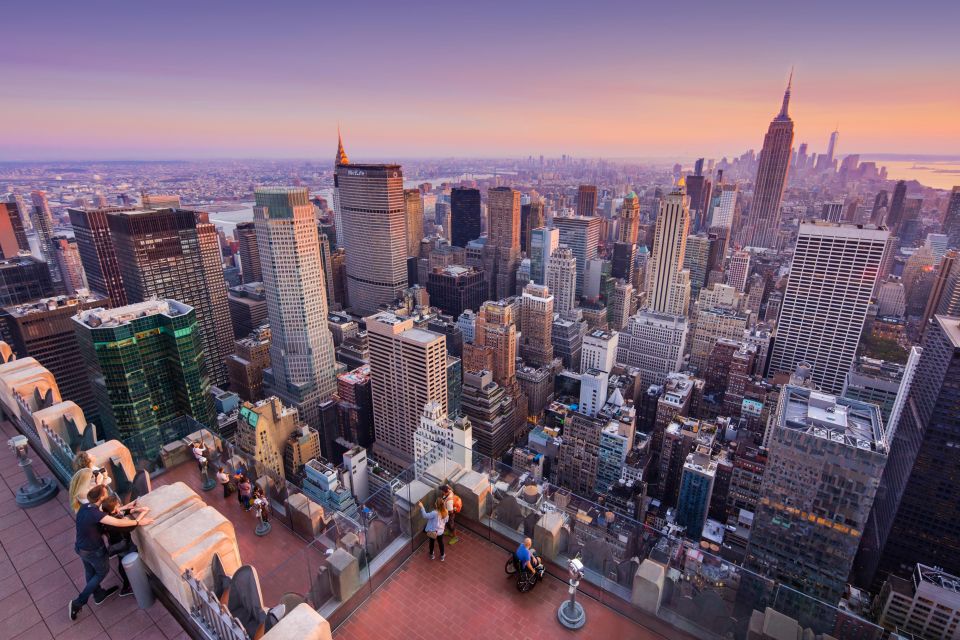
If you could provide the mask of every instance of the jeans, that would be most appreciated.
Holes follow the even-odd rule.
[[[441,533],[436,539],[428,537],[429,545],[429,551],[432,556],[434,554],[435,542],[439,547],[439,549],[441,556],[445,556],[444,547],[443,536]]]
[[[109,561],[106,549],[95,550],[97,551],[76,550],[82,561],[85,573],[86,585],[74,602],[76,608],[86,605],[91,595],[98,597],[103,595],[104,591],[100,586],[101,582],[105,579],[109,572]]]

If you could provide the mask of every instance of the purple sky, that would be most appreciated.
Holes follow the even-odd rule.
[[[960,37],[960,2],[825,2],[781,3],[502,2],[456,3],[350,2],[335,6],[314,2],[18,2],[6,8],[3,52],[0,56],[0,160],[65,158],[332,157],[338,120],[351,157],[579,155],[618,157],[673,157],[734,155],[749,147],[759,148],[767,122],[776,113],[790,66],[796,66],[792,108],[798,142],[809,141],[812,152],[822,150],[835,123],[841,130],[840,152],[960,154]]]

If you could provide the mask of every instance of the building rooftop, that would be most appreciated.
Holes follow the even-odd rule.
[[[193,308],[176,300],[166,299],[157,299],[110,309],[99,308],[83,311],[78,314],[78,321],[92,328],[107,327],[117,327],[131,322],[139,318],[158,314],[173,317],[189,313]]]
[[[940,315],[935,316],[955,348],[960,347],[960,318],[952,316]]]
[[[790,428],[804,430],[808,433],[859,448],[885,452],[882,423],[879,406],[872,404],[830,395],[802,387],[787,385],[783,389],[786,405],[782,413],[781,425]]]
[[[38,299],[25,304],[10,305],[2,309],[12,317],[21,317],[67,307],[71,307],[89,303],[96,303],[102,300],[106,302],[106,298],[90,293],[85,290],[79,290],[76,295],[66,296],[58,296]]]

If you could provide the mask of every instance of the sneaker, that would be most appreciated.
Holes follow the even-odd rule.
[[[129,596],[134,594],[130,585],[125,585],[121,587],[118,596],[123,597]]]
[[[445,561],[445,555],[441,555],[440,557],[440,561],[443,562]]]
[[[456,536],[452,536],[450,540],[449,539],[448,544],[452,545],[457,543],[460,539]]]
[[[104,591],[100,597],[94,596],[93,600],[96,605],[100,605],[115,593],[119,591],[119,586],[112,586]]]
[[[68,604],[69,618],[70,616],[71,621],[76,621],[78,615],[82,608],[83,607],[75,607],[73,600],[70,600]]]
[[[430,560],[434,560],[435,558],[435,556],[432,552],[429,557],[430,557]]]

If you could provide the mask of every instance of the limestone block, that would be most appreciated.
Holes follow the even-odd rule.
[[[314,538],[323,530],[324,510],[322,506],[312,501],[305,494],[293,494],[288,496],[286,503],[286,511],[292,528],[295,532],[309,540]]]
[[[554,561],[561,551],[561,536],[566,517],[561,511],[547,512],[540,518],[535,527],[533,539],[535,548],[543,558]]]
[[[460,465],[451,460],[441,459],[426,468],[420,478],[424,483],[435,488],[445,483],[461,471]]]
[[[205,506],[193,511],[186,517],[181,518],[175,527],[168,527],[162,528],[153,533],[156,542],[170,553],[178,553],[200,542],[202,537],[218,531],[231,538],[236,538],[233,524],[213,507]]]
[[[219,556],[225,573],[231,575],[242,566],[237,545],[235,539],[229,538],[221,532],[214,532],[184,551],[171,556],[171,563],[161,565],[161,571],[171,583],[164,582],[170,591],[176,595],[182,595],[181,603],[189,603],[189,589],[181,577],[186,569],[191,569],[195,577],[205,583],[207,587],[213,588],[212,562],[214,555]],[[182,590],[179,594],[171,588],[171,584]]]
[[[649,559],[645,559],[638,568],[634,578],[631,599],[633,605],[648,613],[656,615],[660,607],[666,580],[666,567]]]
[[[117,440],[109,440],[86,451],[93,459],[96,465],[110,470],[113,462],[116,461],[122,468],[128,481],[132,481],[136,473],[136,468],[131,453],[127,447]],[[114,479],[115,485],[116,487],[116,479]]]
[[[431,502],[435,493],[435,489],[418,480],[415,480],[397,490],[395,495],[397,507],[401,514],[400,523],[404,534],[411,537],[424,530],[426,522],[420,513],[417,502],[422,501],[427,512],[431,510]]]
[[[343,549],[337,549],[326,559],[329,564],[334,597],[342,602],[348,600],[360,587],[359,563],[356,557]]]
[[[332,633],[329,622],[308,604],[302,603],[284,616],[272,629],[263,636],[263,640],[332,640]]]
[[[88,427],[82,409],[72,401],[65,401],[32,413],[33,424],[45,449],[51,450],[50,440],[46,432],[41,425],[45,425],[69,445],[72,440],[64,417],[70,417],[74,422],[81,437]]]
[[[194,460],[190,447],[182,440],[177,440],[164,445],[161,449],[160,455],[165,468],[172,468],[186,462]]]
[[[159,523],[166,515],[178,511],[188,505],[203,501],[189,486],[182,482],[158,487],[139,499],[139,504],[150,508],[150,517],[157,521],[152,527]]]
[[[461,474],[453,485],[454,491],[461,499],[463,504],[459,517],[479,521],[489,514],[489,498],[491,491],[489,477],[485,474],[472,470]]]

